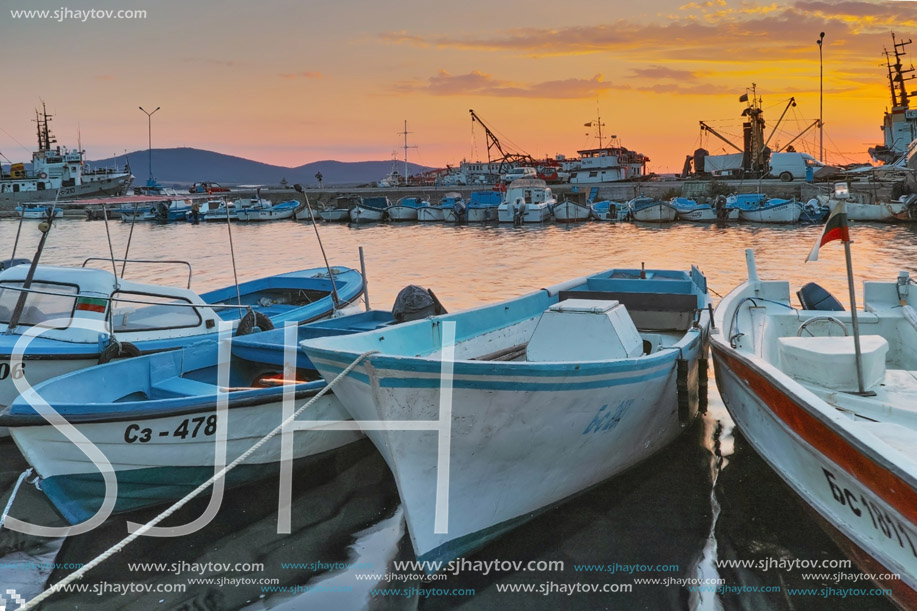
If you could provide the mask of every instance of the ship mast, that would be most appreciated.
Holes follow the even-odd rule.
[[[47,112],[45,102],[42,100],[42,109],[40,113],[36,108],[36,116],[38,143],[38,151],[50,151],[52,143],[56,142],[50,132],[49,123],[52,118]]]
[[[407,122],[408,121],[404,120],[404,131],[399,133],[404,136],[404,143],[403,147],[404,151],[404,180],[407,181],[408,175],[408,158],[407,156],[409,148],[418,148],[415,146],[408,146],[407,139],[407,135],[412,132],[408,132],[407,127]]]
[[[891,52],[884,50],[886,57],[890,89],[893,107],[908,107],[909,102],[905,82],[917,78],[913,75],[905,76],[906,74],[916,71],[912,64],[908,69],[903,68],[901,58],[906,55],[905,47],[913,42],[910,39],[906,41],[902,39],[899,43],[892,32],[894,59],[894,64],[891,60]],[[896,85],[898,90],[896,93]]]

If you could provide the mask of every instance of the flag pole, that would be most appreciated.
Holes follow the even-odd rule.
[[[851,309],[851,315],[853,330],[856,365],[858,388],[858,394],[865,396],[874,396],[874,392],[867,392],[864,387],[860,340],[855,292],[850,243],[849,239],[844,241],[848,285]]]

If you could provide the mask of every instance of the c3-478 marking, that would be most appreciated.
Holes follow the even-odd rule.
[[[183,419],[175,429],[171,431],[167,429],[154,432],[158,437],[176,437],[183,440],[189,437],[193,439],[199,436],[211,436],[215,434],[217,426],[217,415],[212,413],[209,417],[201,416]],[[139,424],[134,423],[127,426],[124,433],[124,441],[129,444],[138,443],[146,443],[152,440],[154,433],[153,428],[143,427]]]

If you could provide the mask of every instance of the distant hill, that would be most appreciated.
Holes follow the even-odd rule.
[[[165,185],[189,185],[195,182],[208,181],[229,185],[277,185],[284,179],[291,185],[298,182],[305,186],[317,184],[316,173],[322,172],[324,185],[352,185],[376,182],[388,175],[392,168],[393,161],[342,162],[330,160],[314,162],[297,167],[276,166],[229,155],[192,148],[152,149],[152,168],[155,179]],[[126,156],[135,177],[135,184],[143,183],[149,176],[149,162],[148,151],[136,151],[125,155],[91,162],[94,167],[124,167]],[[408,170],[410,174],[427,171],[432,168],[409,163]],[[403,173],[403,163],[398,163],[396,167]]]

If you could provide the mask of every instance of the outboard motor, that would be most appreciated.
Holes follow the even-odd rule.
[[[453,212],[456,218],[456,224],[464,223],[466,219],[465,215],[466,211],[466,207],[464,201],[456,201],[453,208]]]
[[[392,314],[396,322],[405,322],[447,313],[432,291],[415,285],[409,285],[399,292],[392,308]]]
[[[835,311],[844,311],[845,309],[839,301],[825,289],[814,282],[810,282],[803,286],[797,293],[798,298],[804,310]]]
[[[517,198],[514,203],[513,207],[514,213],[514,220],[513,218],[514,225],[522,225],[526,211],[526,201],[522,198]]]

